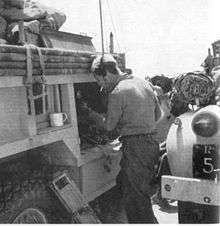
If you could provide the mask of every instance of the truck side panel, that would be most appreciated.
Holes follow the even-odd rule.
[[[0,129],[0,143],[3,144],[17,140],[28,136],[27,132],[28,132],[26,128],[25,127],[26,123],[25,122],[26,120],[25,116],[27,116],[27,106],[26,91],[24,87],[15,87],[13,88],[1,88],[0,91],[0,104],[1,102],[0,109],[0,116],[1,120]]]

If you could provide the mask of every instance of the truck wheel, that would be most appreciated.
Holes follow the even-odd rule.
[[[215,206],[206,205],[189,202],[178,201],[178,217],[179,223],[185,223],[189,224],[200,223],[219,223],[219,207]]]
[[[5,205],[0,212],[0,223],[20,223],[24,224],[43,223],[71,223],[71,216],[66,211],[55,195],[48,191],[46,187],[43,183],[39,181],[35,181],[30,184],[29,185],[27,181],[22,184],[21,188],[18,192],[14,192],[8,196],[3,199],[11,198],[9,200],[5,201]]]

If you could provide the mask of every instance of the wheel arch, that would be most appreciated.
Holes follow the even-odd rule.
[[[79,168],[76,163],[76,159],[71,151],[68,147],[63,141],[59,141],[54,143],[29,150],[8,157],[0,160],[0,215],[5,212],[9,213],[8,211],[10,200],[13,200],[14,195],[20,193],[24,191],[31,195],[33,191],[29,192],[29,191],[34,185],[36,191],[34,192],[38,195],[39,193],[36,189],[44,187],[49,194],[57,199],[53,193],[48,186],[50,182],[54,177],[58,173],[65,171],[74,181],[80,187],[80,175]],[[23,196],[24,200],[27,195],[26,195]]]
[[[31,172],[36,171],[40,171],[40,172],[44,171],[43,175],[49,180],[53,178],[54,174],[58,171],[62,171],[67,170],[70,176],[76,183],[76,184],[80,185],[80,180],[79,176],[80,176],[79,168],[77,165],[77,160],[73,153],[66,144],[62,140],[57,142],[51,143],[47,145],[36,147],[38,148],[28,150],[14,155],[9,156],[0,160],[0,184],[3,181],[12,181],[17,179],[21,180],[25,179],[30,176]]]

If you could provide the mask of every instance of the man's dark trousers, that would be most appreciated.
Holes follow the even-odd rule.
[[[121,163],[121,170],[116,181],[120,183],[122,189],[123,197],[123,201],[129,223],[157,223],[156,219],[153,212],[150,196],[155,191],[155,187],[150,183],[154,179],[155,173],[154,167],[158,163],[159,155],[159,144],[155,141],[151,135],[141,134],[143,135],[139,135],[122,137],[122,151],[123,153]]]

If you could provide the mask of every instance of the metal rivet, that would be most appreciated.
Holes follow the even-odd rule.
[[[170,192],[171,190],[171,186],[168,184],[167,183],[164,187],[166,191]]]
[[[176,125],[178,125],[178,128],[182,128],[182,122],[180,118],[175,118],[174,123]]]
[[[206,196],[205,198],[204,196],[204,202],[207,203],[211,203],[211,198]]]

